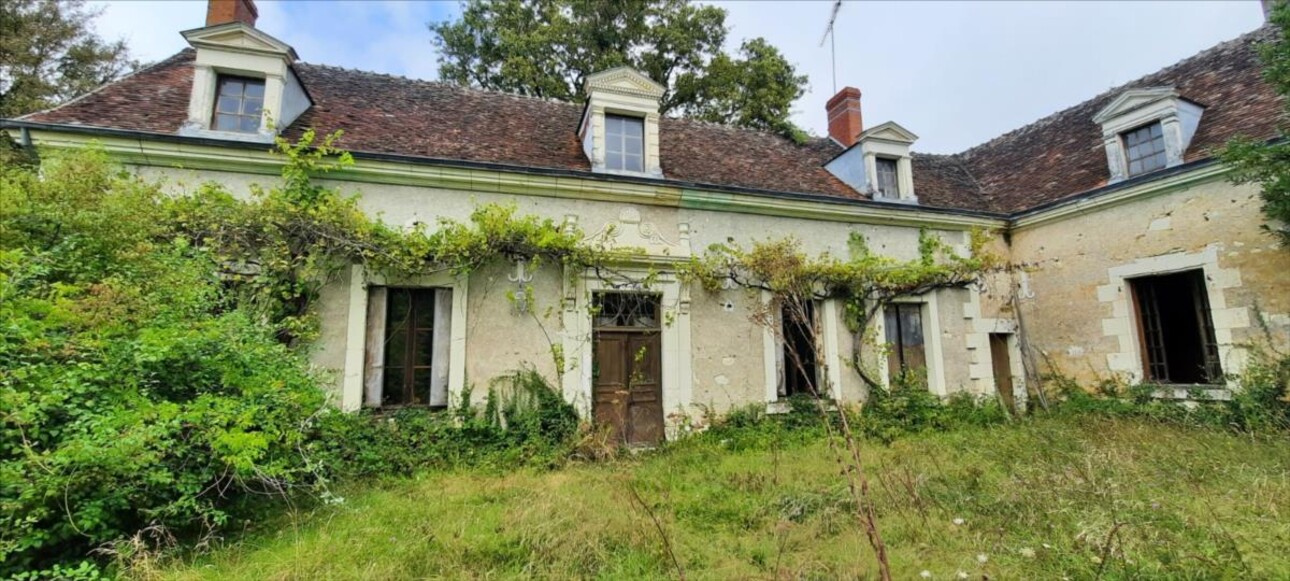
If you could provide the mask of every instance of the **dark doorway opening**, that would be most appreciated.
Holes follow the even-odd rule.
[[[1203,270],[1192,270],[1171,274],[1137,278],[1130,280],[1137,316],[1145,378],[1150,382],[1191,384],[1213,384],[1221,382],[1222,375],[1207,295]]]
[[[815,307],[813,301],[804,301],[784,305],[781,311],[783,342],[782,386],[780,396],[789,397],[796,395],[819,395],[819,385],[818,360],[816,346],[816,334]]]
[[[991,333],[989,337],[995,388],[1004,406],[1011,412],[1016,413],[1016,408],[1014,397],[1014,387],[1010,352],[1008,344],[1009,334]]]

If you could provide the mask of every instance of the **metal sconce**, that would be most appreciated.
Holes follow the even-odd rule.
[[[508,280],[516,285],[516,289],[514,293],[514,305],[519,314],[526,314],[529,308],[528,301],[527,285],[533,280],[534,275],[527,270],[527,260],[523,259],[517,259],[515,265],[515,269],[514,273],[508,275]]]

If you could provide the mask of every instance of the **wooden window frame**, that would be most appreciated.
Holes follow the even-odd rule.
[[[923,354],[923,362],[922,369],[924,373],[930,374],[930,348],[927,329],[927,314],[926,303],[920,302],[893,302],[886,306],[883,313],[884,321],[884,339],[890,350],[888,356],[888,382],[897,379],[892,373],[891,357],[895,357],[898,367],[898,372],[902,374],[910,371],[906,350],[913,347],[905,345],[904,338],[905,334],[902,325],[901,311],[905,309],[913,309],[917,311],[920,329],[919,333],[922,338],[922,342],[920,347]],[[891,341],[893,330],[887,322],[887,312],[892,309],[896,310],[896,324],[895,333],[896,341]],[[929,389],[931,386],[931,377],[927,379]]]
[[[1167,168],[1168,158],[1163,125],[1160,121],[1154,121],[1120,133],[1125,160],[1125,174],[1129,177],[1134,177]],[[1146,160],[1152,160],[1158,157],[1160,158],[1160,165],[1134,172],[1132,167],[1135,162],[1140,162],[1145,166]],[[1131,145],[1129,138],[1145,131],[1147,134],[1147,140]],[[1140,152],[1145,144],[1152,144],[1150,153],[1136,156],[1133,152],[1136,147]],[[1160,135],[1156,137],[1151,137],[1151,130],[1159,128]],[[1158,149],[1154,144],[1158,143]]]
[[[1131,295],[1142,367],[1143,382],[1152,384],[1175,385],[1223,386],[1223,371],[1218,349],[1203,269],[1189,269],[1175,272],[1142,275],[1126,279]],[[1201,342],[1200,349],[1203,359],[1205,381],[1198,383],[1176,383],[1172,382],[1159,305],[1157,283],[1154,279],[1188,273],[1192,287],[1189,291],[1195,315],[1196,332]]]
[[[451,332],[455,297],[452,289],[443,287],[373,286],[368,290],[368,301],[364,377],[364,406],[382,409],[416,408],[445,409],[448,405],[449,367],[451,363]],[[416,293],[434,293],[429,303],[431,322],[429,327],[412,326],[398,331],[404,334],[404,358],[400,366],[389,366],[389,355],[386,348],[392,336],[390,314],[392,292],[409,292],[408,319],[411,325],[416,325]],[[388,404],[385,395],[386,369],[397,369],[402,376],[402,397],[400,402]],[[430,337],[429,358],[424,365],[417,365],[417,333],[428,333]],[[428,379],[426,386],[426,401],[415,402],[417,379]],[[425,378],[422,373],[430,375]]]
[[[901,197],[900,188],[900,165],[898,159],[889,157],[877,156],[875,159],[875,182],[877,186],[878,194],[881,198],[897,199]],[[884,172],[881,167],[890,163],[891,191],[884,190],[883,185],[883,178]]]
[[[790,374],[797,375],[798,371],[789,356],[789,333],[787,329],[789,322],[786,316],[785,308],[782,304],[779,309],[779,319],[780,332],[776,345],[778,375],[776,389],[776,401],[784,401],[795,395],[812,395],[808,393],[800,394],[790,388],[789,381]],[[803,361],[803,365],[809,365],[809,369],[803,370],[814,375],[812,379],[817,396],[823,399],[831,399],[831,394],[827,393],[824,367],[821,363],[820,351],[824,346],[812,341],[810,357]],[[811,320],[806,323],[810,326],[813,339],[823,339],[823,327],[821,319],[824,302],[819,300],[810,300],[807,315]]]
[[[265,78],[259,78],[236,75],[221,74],[216,75],[215,94],[211,108],[211,116],[210,123],[211,130],[224,132],[250,134],[258,133],[263,123],[263,113],[265,101],[266,82]],[[243,91],[237,97],[238,101],[238,113],[219,112],[219,104],[221,97],[225,96],[222,92],[225,82],[243,82]],[[247,84],[258,85],[261,89],[261,95],[259,99],[261,103],[260,112],[251,114],[245,112],[247,98],[246,89]],[[239,120],[237,129],[222,129],[218,127],[218,120],[221,115],[234,117]],[[247,131],[241,129],[241,120],[255,118],[256,126],[255,130]]]
[[[614,171],[621,171],[639,173],[644,172],[646,164],[645,160],[646,150],[646,120],[642,117],[610,113],[605,113],[605,168]],[[640,132],[640,142],[639,167],[629,167],[628,160],[631,156],[627,151],[626,143],[629,135],[625,131],[617,135],[610,135],[609,124],[610,119],[615,119],[629,121],[633,127],[639,126]],[[616,156],[619,167],[613,167],[610,161],[611,156]],[[617,152],[613,151],[610,146],[617,139]]]

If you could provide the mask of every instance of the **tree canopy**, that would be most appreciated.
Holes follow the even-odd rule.
[[[86,7],[84,0],[4,0],[0,5],[0,117],[13,117],[52,106],[93,89],[136,67],[123,41],[106,41],[93,32],[90,25],[100,12]]]
[[[1290,248],[1290,138],[1286,127],[1282,127],[1279,139],[1270,142],[1239,138],[1230,142],[1222,153],[1222,159],[1235,167],[1234,180],[1240,183],[1258,183],[1262,188],[1263,211],[1270,223],[1263,226],[1277,237],[1285,248]],[[1286,97],[1286,113],[1290,115],[1290,41],[1286,38],[1290,30],[1290,4],[1280,1],[1270,16],[1270,21],[1278,31],[1276,39],[1259,47],[1264,66],[1264,77],[1281,96]]]
[[[594,72],[624,65],[634,67],[667,88],[659,106],[661,113],[784,133],[799,138],[802,134],[789,120],[791,105],[803,94],[807,79],[777,49],[763,38],[746,39],[734,55],[723,49],[728,33],[724,8],[693,4],[688,0],[626,0],[614,3],[583,0],[475,0],[465,3],[460,19],[429,24],[439,53],[440,79],[456,84],[574,102],[581,101],[583,79]]]

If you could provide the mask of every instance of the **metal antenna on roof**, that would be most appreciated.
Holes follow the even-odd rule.
[[[833,92],[836,94],[837,90],[836,77],[836,59],[835,32],[834,27],[838,13],[842,5],[842,0],[835,0],[827,27],[821,40],[820,44],[821,48],[826,40],[830,40],[832,77]]]

